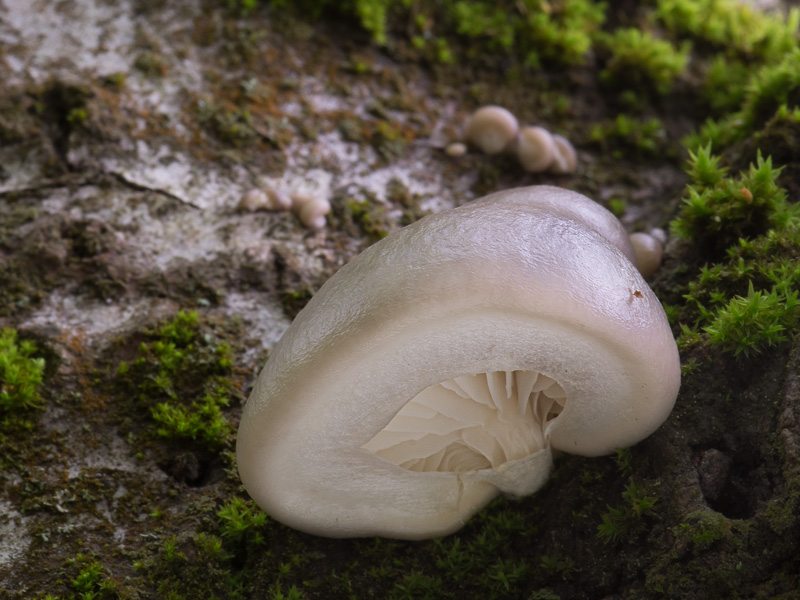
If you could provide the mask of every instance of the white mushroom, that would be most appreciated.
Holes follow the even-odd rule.
[[[449,144],[445,147],[445,154],[451,157],[459,157],[464,156],[467,152],[467,147],[464,143],[458,142],[454,142]]]
[[[574,173],[577,169],[577,154],[571,143],[564,137],[553,133],[552,138],[554,145],[554,159],[549,169],[556,174],[565,174]]]
[[[628,258],[597,230],[617,231],[615,217],[576,193],[544,185],[497,193],[450,211],[429,216],[369,247],[322,286],[276,345],[244,409],[237,441],[238,468],[247,491],[271,516],[288,525],[313,534],[338,537],[379,535],[415,539],[444,535],[459,529],[470,516],[501,492],[517,496],[534,492],[547,480],[555,449],[594,457],[635,443],[653,432],[670,414],[680,384],[678,352],[661,305]],[[605,213],[606,225],[587,225],[579,216],[592,204],[592,220]]]
[[[649,231],[650,235],[660,242],[662,246],[666,246],[667,242],[667,234],[663,228],[654,228]]]
[[[237,206],[237,209],[250,212],[262,210],[273,211],[289,210],[292,205],[291,198],[286,194],[272,188],[261,189],[259,188],[254,188],[245,193]]]
[[[242,197],[237,206],[237,209],[242,211],[253,212],[264,209],[268,201],[267,196],[263,190],[256,188],[254,188],[245,193]]]
[[[636,263],[642,276],[647,279],[652,275],[660,268],[663,255],[663,244],[658,238],[650,234],[642,232],[637,232],[630,235],[630,239],[636,256]]]
[[[290,210],[292,206],[292,201],[290,196],[286,193],[273,188],[266,188],[265,191],[267,198],[266,208],[269,210],[279,211],[286,210]]]
[[[292,209],[306,227],[313,229],[322,229],[326,224],[326,215],[330,212],[331,208],[329,201],[325,198],[303,194],[296,193],[291,195]]]
[[[516,117],[506,109],[498,106],[485,106],[474,112],[468,120],[465,131],[465,138],[468,143],[487,154],[498,154],[508,147],[514,140],[519,130],[519,126]]]
[[[555,159],[556,149],[553,137],[546,129],[536,126],[526,126],[521,129],[516,141],[515,152],[521,165],[526,171],[535,173],[542,172],[548,169]]]

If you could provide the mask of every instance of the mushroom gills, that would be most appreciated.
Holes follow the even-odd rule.
[[[384,428],[362,447],[385,460],[410,471],[425,472],[431,471],[465,473],[489,469],[497,470],[506,464],[532,455],[548,447],[547,432],[550,424],[560,415],[566,403],[566,393],[555,380],[536,371],[514,370],[459,376],[426,388],[405,405]]]

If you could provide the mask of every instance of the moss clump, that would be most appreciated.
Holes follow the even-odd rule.
[[[457,33],[466,38],[474,45],[471,52],[476,54],[499,49],[506,53],[517,55],[527,66],[538,66],[545,61],[561,64],[582,64],[592,43],[591,36],[605,20],[604,5],[583,0],[568,0],[557,4],[545,5],[539,1],[507,2],[460,1],[452,3],[452,16]]]
[[[272,0],[268,3],[275,7],[295,10],[306,17],[317,18],[325,11],[332,11],[355,18],[379,45],[390,45],[388,22],[404,23],[403,29],[410,32],[412,46],[435,62],[451,63],[459,59],[469,59],[489,53],[510,56],[529,66],[538,66],[545,62],[576,65],[583,64],[592,43],[592,36],[605,20],[605,4],[585,0],[567,0],[556,3],[543,3],[536,0],[488,2],[483,0],[446,0],[434,3],[411,3],[393,0],[351,0],[347,2],[316,2],[308,0],[290,3],[285,0]]]
[[[0,331],[0,415],[23,409],[40,408],[42,403],[39,391],[43,378],[45,363],[44,359],[35,357],[36,347],[33,342],[26,340],[20,341],[16,330],[8,328]]]
[[[730,113],[718,120],[709,119],[696,134],[691,135],[685,142],[690,149],[696,150],[711,143],[716,149],[722,149],[755,133],[779,113],[789,113],[800,104],[800,49],[796,48],[784,56],[780,61],[750,73],[746,83],[742,83],[741,73],[737,74],[730,80],[734,89],[731,98],[741,97],[740,110]],[[717,78],[717,96],[727,93],[728,87],[724,85],[722,78]],[[731,108],[733,104],[726,104],[726,108]],[[711,102],[720,102],[712,97]]]
[[[336,211],[336,217],[341,220],[341,225],[347,230],[357,231],[366,236],[370,243],[377,241],[387,236],[392,226],[392,221],[381,203],[373,197],[369,197],[363,200],[358,200],[350,197],[338,204],[342,207]]]
[[[738,177],[727,177],[727,169],[719,166],[719,158],[712,155],[710,145],[691,154],[689,173],[693,181],[687,188],[687,194],[677,218],[671,224],[672,233],[682,239],[688,240],[717,252],[733,245],[741,238],[754,237],[766,233],[768,229],[785,227],[790,217],[790,210],[787,205],[785,191],[775,183],[782,169],[773,167],[771,158],[764,159],[759,152],[756,163]]]
[[[607,506],[608,510],[602,516],[602,522],[597,528],[597,535],[604,543],[611,543],[630,542],[632,538],[639,535],[647,529],[648,519],[656,514],[655,509],[658,499],[655,495],[651,495],[652,489],[648,487],[637,484],[630,474],[632,470],[630,450],[618,450],[616,460],[620,472],[629,475],[628,483],[622,493],[622,502],[616,506]]]
[[[666,151],[667,141],[667,136],[660,119],[654,118],[643,120],[620,113],[613,121],[607,121],[594,125],[589,134],[589,141],[602,149],[604,153],[609,153],[616,159],[628,158],[633,160],[643,156],[651,157],[661,155]]]
[[[150,432],[157,438],[188,441],[200,449],[216,453],[229,443],[232,435],[232,426],[224,416],[223,409],[228,406],[232,392],[231,376],[233,363],[229,347],[223,342],[215,345],[201,333],[198,313],[180,311],[176,317],[150,334],[151,340],[140,344],[138,357],[130,364],[123,362],[119,364],[116,377],[117,385],[133,391],[140,406],[146,409],[155,426]]]
[[[597,38],[599,42],[610,54],[604,69],[600,73],[600,80],[620,88],[629,88],[640,91],[653,91],[659,94],[665,94],[670,91],[674,82],[684,71],[688,61],[690,46],[688,42],[676,48],[668,40],[658,39],[647,33],[635,28],[620,28],[609,34],[599,34]]]
[[[800,307],[797,290],[788,295],[780,294],[774,288],[769,292],[754,289],[751,281],[746,297],[737,296],[718,309],[710,324],[703,328],[708,334],[709,343],[719,346],[737,356],[742,353],[745,357],[762,352],[763,348],[774,346],[788,339],[786,332],[793,330],[800,317]]]
[[[657,0],[656,15],[669,31],[679,35],[706,42],[714,46],[732,50],[744,57],[759,59],[768,62],[776,59],[796,46],[796,36],[800,19],[800,11],[792,9],[786,19],[773,15],[769,15],[746,4],[735,0]]]
[[[243,146],[256,140],[259,135],[254,128],[252,116],[249,110],[244,107],[222,106],[210,100],[201,99],[197,102],[196,109],[197,120],[210,133],[222,142],[238,147]]]
[[[672,232],[691,246],[694,254],[707,257],[714,262],[702,266],[685,288],[683,307],[668,306],[668,313],[682,326],[678,344],[684,351],[700,343],[706,342],[736,356],[751,356],[786,341],[800,318],[798,291],[800,287],[800,266],[796,260],[800,243],[800,211],[797,204],[788,204],[785,191],[776,183],[781,169],[773,167],[771,158],[764,159],[759,152],[755,164],[737,177],[730,177],[720,158],[713,155],[709,146],[691,154],[688,171],[692,181],[687,187],[687,195],[677,217],[671,224]]]

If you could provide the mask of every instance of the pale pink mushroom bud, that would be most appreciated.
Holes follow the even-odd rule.
[[[291,209],[292,205],[292,201],[290,196],[284,192],[271,188],[267,188],[265,191],[267,199],[266,206],[267,210],[282,211]]]
[[[291,194],[292,206],[292,211],[297,214],[301,222],[307,227],[311,229],[322,229],[326,224],[326,215],[330,212],[331,208],[329,201],[325,198],[303,194]]]
[[[577,169],[577,154],[571,143],[565,138],[554,133],[552,136],[555,150],[553,163],[551,164],[550,169],[553,173],[560,174],[567,174],[574,173]]]
[[[553,137],[546,129],[536,126],[525,126],[520,131],[516,143],[516,154],[520,163],[524,170],[534,173],[542,172],[548,169],[555,159],[556,147]]]
[[[268,198],[264,191],[258,188],[254,188],[245,193],[238,204],[237,209],[241,211],[254,212],[266,208],[268,202]]]
[[[519,131],[519,125],[516,117],[506,109],[498,106],[485,106],[474,112],[467,122],[465,136],[466,141],[486,154],[498,154],[508,147],[514,140]]]
[[[464,156],[467,152],[467,147],[464,143],[458,142],[453,143],[449,144],[445,147],[445,154],[451,157],[459,157]]]
[[[667,235],[664,229],[660,228],[654,228],[650,230],[649,234],[660,242],[661,242],[662,246],[666,246],[667,242]]]
[[[648,278],[654,274],[660,267],[663,254],[663,246],[660,240],[652,235],[642,232],[638,232],[630,235],[630,240],[634,250],[636,258],[636,264],[641,274],[644,278]]]

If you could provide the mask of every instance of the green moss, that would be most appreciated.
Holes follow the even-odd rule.
[[[158,404],[151,409],[151,416],[158,425],[156,432],[158,436],[170,439],[186,438],[197,442],[213,450],[217,450],[225,445],[231,433],[231,426],[222,413],[222,409],[230,404],[224,389],[215,389],[210,393],[206,394],[199,400],[193,401],[190,406],[175,405],[164,402]]]
[[[292,289],[282,292],[279,299],[285,313],[289,318],[294,319],[310,300],[314,294],[314,290],[304,285],[297,289]]]
[[[654,516],[657,497],[648,494],[648,489],[635,483],[632,477],[622,493],[622,503],[614,507],[609,506],[607,512],[602,515],[602,522],[597,529],[597,536],[607,543],[616,543],[622,541],[630,541],[630,537],[637,535],[646,530],[647,524],[646,518]]]
[[[252,115],[246,107],[240,106],[223,106],[207,99],[202,99],[197,102],[196,111],[197,120],[204,128],[221,141],[234,146],[242,146],[257,139],[259,135],[253,127]],[[277,146],[284,139],[281,137],[275,137],[271,139]]]
[[[34,343],[27,340],[20,341],[16,330],[8,328],[0,331],[0,415],[24,409],[39,408],[43,405],[40,395],[40,388],[43,378],[45,363],[44,359],[34,357],[37,351]]]
[[[712,156],[710,145],[691,154],[689,172],[694,181],[687,188],[687,193],[677,218],[671,224],[672,233],[680,238],[692,241],[700,245],[710,246],[718,251],[730,247],[740,239],[765,234],[768,229],[784,226],[789,218],[785,192],[775,183],[782,169],[773,167],[771,158],[764,159],[759,152],[756,164],[738,177],[727,177],[726,169],[719,167],[717,158]]]
[[[267,515],[251,501],[246,501],[238,497],[233,497],[217,513],[219,527],[222,538],[234,546],[238,547],[247,546],[262,546],[265,540],[263,532],[267,519]]]
[[[137,358],[130,364],[124,360],[117,365],[116,385],[130,390],[138,399],[139,405],[146,409],[154,424],[151,433],[156,437],[174,440],[185,440],[194,444],[197,448],[217,453],[231,441],[232,427],[222,412],[228,406],[233,392],[229,377],[233,366],[230,349],[225,343],[213,344],[201,332],[198,313],[180,311],[177,316],[150,334],[151,339],[140,344]]]
[[[714,113],[723,113],[737,110],[744,100],[752,67],[740,59],[729,57],[723,54],[718,54],[711,59],[702,86],[702,94]]]
[[[369,199],[359,201],[353,198],[345,200],[341,214],[341,218],[345,227],[349,225],[357,228],[371,243],[387,236],[391,227],[391,220],[381,204],[375,200]]]
[[[800,307],[797,290],[788,295],[780,294],[774,289],[769,292],[754,289],[751,281],[747,297],[737,296],[717,310],[710,323],[703,329],[708,335],[709,343],[721,347],[737,356],[741,354],[745,357],[759,353],[765,348],[774,346],[788,339],[787,332],[792,331],[800,318]]]
[[[732,49],[744,57],[761,59],[766,62],[779,59],[781,55],[793,49],[797,43],[796,35],[800,21],[800,10],[792,9],[786,19],[774,14],[767,14],[744,3],[733,0],[657,0],[656,16],[671,32],[707,42],[721,48]]]
[[[673,309],[673,321],[680,321],[679,346],[683,351],[704,342],[737,356],[757,354],[786,340],[800,317],[797,299],[800,286],[800,267],[797,262],[797,250],[800,245],[800,209],[787,203],[786,192],[776,183],[781,169],[773,167],[770,158],[764,159],[759,153],[755,164],[737,177],[731,177],[718,156],[713,155],[708,146],[691,155],[688,170],[691,180],[684,203],[670,227],[676,236],[687,241],[713,262],[702,266],[689,283],[683,296],[686,303],[680,309]]]
[[[640,91],[653,91],[659,94],[665,94],[669,92],[674,82],[685,70],[690,52],[690,46],[687,42],[676,48],[667,40],[658,39],[647,33],[635,28],[620,28],[609,34],[597,34],[599,44],[611,54],[600,74],[600,80],[619,88],[630,88]]]
[[[167,66],[163,58],[155,51],[147,50],[140,53],[136,58],[133,67],[146,76],[152,78],[160,78],[166,76],[167,72]]]
[[[734,82],[735,90],[741,90],[744,86],[740,109],[717,120],[709,119],[696,134],[690,136],[685,143],[690,149],[697,150],[701,147],[710,144],[720,150],[753,134],[779,114],[790,114],[800,103],[800,49],[796,48],[778,62],[771,64],[751,73],[746,84],[742,84],[738,74]],[[727,86],[718,91],[719,94],[727,93]]]
[[[318,18],[324,11],[335,11],[355,18],[379,45],[391,45],[387,23],[412,23],[411,45],[437,62],[448,63],[488,52],[512,55],[529,66],[537,66],[546,61],[561,64],[582,64],[592,44],[591,36],[605,20],[605,4],[581,0],[566,0],[562,2],[545,4],[536,0],[489,2],[482,0],[445,0],[434,3],[412,3],[405,0],[351,0],[347,2],[301,2],[289,3],[284,0],[271,0],[270,5],[285,9],[289,8],[312,18]]]
[[[658,118],[643,120],[620,113],[614,120],[595,124],[590,131],[589,140],[592,144],[602,149],[603,153],[607,153],[617,159],[627,158],[633,160],[643,156],[652,157],[663,153],[667,151],[666,145],[667,137],[662,124]]]

